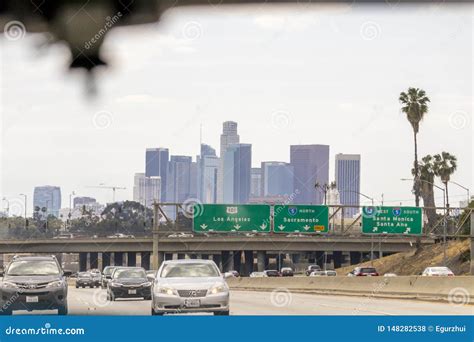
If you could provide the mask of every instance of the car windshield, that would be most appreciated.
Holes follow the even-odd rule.
[[[444,267],[435,267],[430,269],[432,270],[430,271],[435,272],[450,272],[450,270],[448,268]]]
[[[374,273],[376,272],[375,268],[361,268],[361,270],[360,271],[364,273]]]
[[[60,271],[58,266],[56,262],[51,260],[19,260],[11,263],[7,271],[7,275],[14,276],[44,275],[59,275]]]
[[[104,275],[109,275],[113,272],[114,268],[105,268],[103,272]]]
[[[117,269],[114,273],[113,277],[116,279],[127,278],[146,278],[146,274],[144,270],[140,269]]]
[[[186,264],[166,264],[163,268],[161,275],[162,278],[189,277],[219,277],[219,272],[215,266],[211,264],[205,263],[188,263]]]

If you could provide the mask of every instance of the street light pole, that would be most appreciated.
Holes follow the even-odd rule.
[[[27,229],[27,195],[25,194],[21,194],[19,195],[24,197],[24,213],[25,223],[24,228]]]
[[[448,182],[456,185],[460,187],[465,190],[466,190],[467,194],[467,206],[469,206],[470,200],[470,192],[469,188],[466,187],[456,182],[452,181],[448,181]]]
[[[9,217],[9,211],[10,205],[9,200],[5,197],[3,197],[2,200],[3,201],[7,202],[7,208],[6,206],[7,210],[6,208],[7,217]]]

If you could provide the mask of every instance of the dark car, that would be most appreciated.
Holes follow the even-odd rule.
[[[118,298],[138,298],[142,297],[146,300],[151,300],[151,291],[152,283],[147,278],[145,270],[140,267],[117,267],[114,271],[110,280],[107,286],[107,299],[113,301]]]
[[[101,281],[101,287],[104,289],[108,288],[107,287],[107,285],[111,278],[113,272],[117,266],[106,266],[103,270]]]
[[[349,273],[348,276],[379,276],[379,274],[378,273],[374,267],[355,267],[354,270]]]
[[[279,277],[280,275],[280,273],[276,270],[266,270],[263,273],[265,278],[266,277]]]
[[[77,275],[75,286],[76,288],[83,287],[81,288],[90,287],[94,287],[94,281],[90,272],[79,272]]]
[[[318,265],[309,265],[306,270],[305,272],[306,276],[310,276],[311,274],[312,273],[316,271],[321,271],[321,267]]]
[[[0,315],[11,315],[14,310],[25,310],[29,311],[38,310],[52,310],[57,309],[59,315],[66,315],[68,311],[67,296],[67,292],[68,286],[66,277],[71,272],[64,272],[57,260],[54,256],[20,256],[13,259],[6,268],[0,286]]]
[[[294,272],[293,272],[292,268],[288,267],[283,267],[280,272],[282,277],[290,277],[294,276]]]

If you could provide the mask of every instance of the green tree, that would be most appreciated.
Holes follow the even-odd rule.
[[[420,123],[428,111],[428,103],[430,100],[426,95],[425,90],[410,87],[406,92],[400,92],[399,100],[402,105],[401,111],[406,114],[407,119],[411,125],[413,130],[414,146],[414,186],[413,190],[414,190],[416,206],[419,207],[419,200],[421,192],[419,167],[418,162],[418,148],[417,135],[419,131]]]
[[[435,225],[437,217],[435,208],[436,206],[435,202],[433,185],[435,176],[434,163],[434,157],[430,155],[424,156],[419,164],[420,180],[420,193],[423,200],[423,203],[428,220],[428,224],[431,228]],[[415,177],[415,171],[412,167],[412,173]]]
[[[449,209],[449,201],[448,184],[450,180],[451,175],[456,171],[457,167],[457,158],[453,155],[447,152],[443,152],[434,156],[434,169],[435,175],[439,177],[445,186],[446,196],[446,205]]]

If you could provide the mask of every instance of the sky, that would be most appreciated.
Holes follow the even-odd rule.
[[[473,142],[472,138],[473,74],[473,4],[458,6],[442,4],[412,5],[298,5],[277,7],[264,5],[234,9],[216,6],[169,10],[157,24],[114,28],[106,38],[103,51],[110,61],[110,67],[98,73],[98,97],[92,98],[85,95],[85,81],[83,73],[67,71],[68,51],[60,44],[44,47],[42,35],[28,35],[18,40],[0,39],[1,90],[0,107],[1,149],[0,197],[9,198],[11,211],[21,211],[23,201],[19,194],[28,194],[28,212],[32,207],[33,187],[40,185],[56,185],[61,187],[64,207],[68,206],[70,193],[94,197],[103,203],[112,201],[112,191],[86,187],[103,183],[128,188],[117,192],[116,200],[132,199],[134,173],[144,171],[146,147],[169,147],[170,154],[195,156],[199,153],[200,129],[202,124],[202,141],[218,149],[222,123],[227,120],[237,121],[241,143],[252,143],[252,162],[254,167],[267,160],[289,161],[290,144],[330,144],[330,179],[334,179],[334,154],[339,153],[361,153],[361,192],[379,201],[383,193],[385,204],[414,204],[410,182],[402,182],[400,178],[409,178],[413,159],[413,130],[401,111],[397,96],[409,87],[421,87],[431,99],[429,111],[421,125],[419,137],[419,156],[447,151],[458,157],[458,169],[451,179],[473,190]],[[451,184],[450,195],[452,206],[466,198],[466,191]],[[442,204],[442,193],[436,193],[437,203]]]

